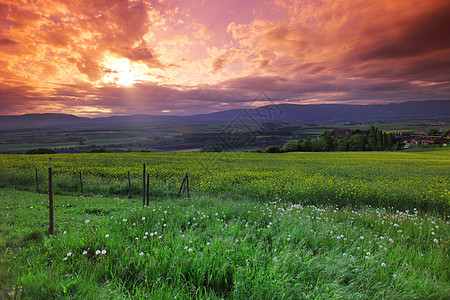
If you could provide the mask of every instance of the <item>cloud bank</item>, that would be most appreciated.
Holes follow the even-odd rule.
[[[383,103],[416,100],[448,100],[450,95],[450,2],[445,0],[418,1],[414,0],[347,0],[203,1],[199,0],[181,1],[76,0],[72,1],[56,0],[50,1],[0,0],[0,115],[53,112],[68,113],[85,116],[146,113],[187,115],[249,106],[262,90],[275,102],[292,103]]]

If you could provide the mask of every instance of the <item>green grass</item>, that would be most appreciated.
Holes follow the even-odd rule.
[[[1,188],[0,193],[0,297],[7,299],[31,298],[36,299],[64,298],[71,299],[193,299],[301,299],[356,299],[446,299],[450,292],[448,263],[450,224],[430,214],[419,214],[415,211],[401,212],[365,207],[360,209],[310,206],[278,202],[235,201],[227,198],[195,197],[191,199],[152,201],[149,208],[142,208],[140,199],[60,196],[55,196],[55,212],[56,234],[52,237],[48,235],[48,212],[46,195]]]

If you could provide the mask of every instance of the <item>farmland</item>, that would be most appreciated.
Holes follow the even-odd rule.
[[[367,205],[404,210],[418,209],[438,212],[444,215],[449,214],[449,187],[450,150],[444,149],[436,151],[416,152],[365,152],[299,153],[270,154],[266,153],[147,153],[52,155],[50,163],[48,155],[2,155],[0,169],[0,185],[4,187],[14,187],[32,191],[36,190],[34,170],[38,169],[41,190],[45,192],[46,186],[47,168],[52,164],[54,175],[54,188],[57,193],[68,195],[80,195],[79,172],[83,174],[83,192],[88,195],[103,195],[124,196],[128,195],[128,185],[127,172],[131,171],[132,191],[136,197],[142,192],[142,164],[146,163],[150,179],[150,188],[153,197],[175,197],[185,173],[189,173],[191,190],[194,194],[233,198],[237,200],[249,199],[267,202],[281,199],[287,202],[307,204],[358,205]]]
[[[450,230],[448,219],[450,151],[446,149],[423,152],[372,152],[308,153],[145,153],[53,155],[0,155],[0,204],[0,298],[34,298],[137,299],[150,298],[159,299],[226,298],[230,299],[337,298],[351,299],[398,298],[445,299],[450,292],[448,261]],[[54,173],[55,209],[55,236],[48,235],[47,168],[51,165]],[[142,207],[142,163],[150,175],[150,207]],[[185,172],[189,172],[191,197],[185,200],[176,196]],[[128,198],[128,170],[131,174],[132,198]],[[80,194],[79,172],[83,175],[83,195]],[[38,169],[39,193],[34,179]]]

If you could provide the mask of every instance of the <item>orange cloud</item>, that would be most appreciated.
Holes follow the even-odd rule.
[[[221,103],[228,102],[230,108],[243,106],[263,89],[275,100],[296,102],[378,102],[435,99],[450,99],[450,4],[449,0],[303,0],[245,1],[237,0],[204,2],[200,0],[183,1],[123,0],[36,0],[0,0],[0,115],[48,110],[81,113],[97,112],[105,114],[166,111],[195,113],[221,109]]]

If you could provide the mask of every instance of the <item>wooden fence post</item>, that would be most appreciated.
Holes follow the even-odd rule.
[[[181,185],[179,190],[177,198],[178,197],[179,197],[181,192],[182,192],[182,196],[184,199],[184,194],[186,190],[189,199],[189,180],[188,173],[186,173],[185,178],[184,176],[183,181]]]
[[[147,173],[147,207],[149,207],[149,198],[150,194],[149,187],[149,182],[150,180],[149,173]]]
[[[146,186],[145,182],[146,184],[145,164],[144,162],[143,167],[143,205],[144,207],[146,203],[145,199],[146,201]]]
[[[48,190],[49,194],[49,231],[50,235],[53,235],[54,233],[54,221],[53,202],[53,194],[52,175],[52,167],[49,167],[49,186]]]
[[[80,180],[80,187],[81,195],[83,195],[83,186],[82,177],[82,173],[81,170],[79,174]]]
[[[129,190],[129,198],[131,198],[131,192],[132,194],[131,188],[131,184],[130,171],[128,171],[128,176]]]
[[[189,192],[189,176],[187,172],[186,175],[186,183],[187,191],[187,195],[188,199],[190,197]]]
[[[36,177],[36,191],[39,192],[39,186],[38,175],[38,171],[37,167],[35,171]]]

